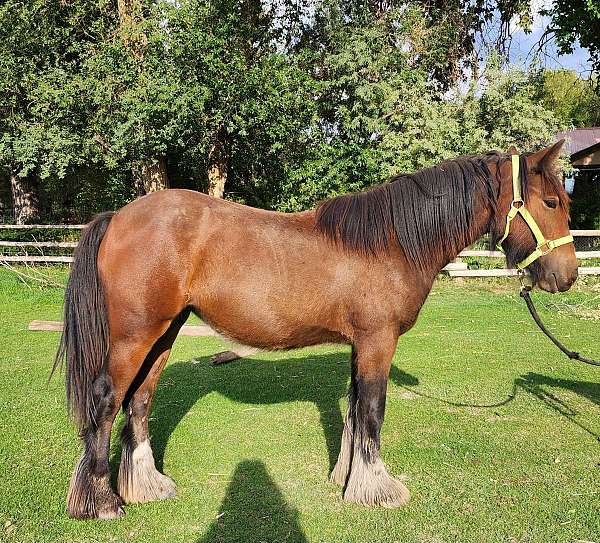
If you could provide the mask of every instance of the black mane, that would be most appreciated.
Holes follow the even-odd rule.
[[[386,183],[364,192],[339,196],[322,202],[317,209],[317,228],[330,239],[340,242],[350,250],[367,255],[374,255],[388,248],[394,236],[407,257],[421,269],[427,268],[433,254],[458,252],[468,244],[472,236],[474,204],[479,196],[495,211],[498,189],[492,178],[488,165],[492,160],[497,164],[508,156],[495,153],[485,155],[460,157],[414,173],[397,176]]]

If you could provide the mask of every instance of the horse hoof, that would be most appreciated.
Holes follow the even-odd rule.
[[[124,512],[121,506],[123,502],[112,490],[108,474],[98,477],[91,475],[87,472],[87,460],[84,455],[78,464],[72,476],[67,497],[67,512],[71,518],[80,519],[113,519],[122,516]]]
[[[406,486],[396,479],[391,477],[383,484],[379,483],[371,487],[365,488],[355,488],[348,486],[345,491],[343,497],[345,501],[353,502],[368,507],[377,506],[387,508],[396,508],[404,506],[408,504],[410,500],[410,493]]]
[[[120,487],[120,493],[124,502],[128,504],[138,504],[169,499],[176,497],[177,493],[175,482],[167,476],[156,471],[151,474],[145,474],[145,481],[138,481],[137,486],[130,486],[126,489]]]
[[[100,498],[95,504],[88,502],[85,507],[74,507],[72,503],[68,503],[68,512],[70,517],[81,520],[96,519],[107,520],[111,520],[119,518],[123,516],[125,512],[121,505],[122,501],[118,496],[113,494],[112,496]]]
[[[125,511],[120,505],[115,508],[106,508],[99,511],[98,512],[97,518],[103,520],[113,520],[121,517],[125,515]]]
[[[143,479],[138,478],[135,484],[129,485],[126,489],[121,485],[119,489],[121,497],[125,503],[132,504],[137,504],[170,499],[177,496],[177,491],[175,482],[169,477],[155,470],[143,475]]]
[[[344,500],[366,506],[377,506],[389,508],[396,508],[408,504],[410,497],[410,493],[407,487],[399,480],[389,475],[382,461],[378,459],[373,465],[362,462],[354,464],[344,492]]]
[[[330,475],[329,480],[332,483],[340,486],[344,486],[348,477],[349,466],[345,463],[340,463],[339,460]]]

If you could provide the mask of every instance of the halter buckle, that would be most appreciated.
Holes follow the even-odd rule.
[[[549,240],[545,240],[538,244],[537,249],[541,251],[542,254],[539,256],[544,256],[550,253],[554,248],[552,242]]]

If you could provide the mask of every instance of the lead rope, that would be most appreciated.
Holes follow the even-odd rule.
[[[529,293],[532,290],[530,286],[523,285],[520,291],[520,295],[524,300],[532,317],[540,329],[564,354],[571,359],[579,361],[589,365],[600,366],[600,362],[595,360],[584,357],[577,352],[572,351],[565,347],[545,326],[542,322],[536,310]]]

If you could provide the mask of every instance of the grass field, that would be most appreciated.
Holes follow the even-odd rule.
[[[27,287],[11,273],[0,271],[0,541],[271,542],[551,542],[600,541],[600,370],[567,361],[534,327],[512,281],[452,283],[444,279],[436,285],[415,328],[399,341],[388,391],[388,406],[382,435],[383,457],[391,472],[405,477],[413,498],[406,508],[394,510],[368,509],[342,502],[340,489],[326,480],[338,452],[348,375],[348,347],[328,346],[284,353],[268,353],[220,367],[210,367],[208,357],[222,347],[215,338],[178,338],[157,392],[151,422],[152,443],[159,467],[178,482],[179,497],[170,501],[127,507],[123,520],[78,522],[66,517],[64,501],[70,474],[80,451],[74,428],[65,415],[62,377],[46,382],[59,335],[48,332],[26,332],[29,320],[61,318],[62,289]],[[589,281],[558,297],[536,294],[542,317],[573,348],[600,357],[600,283]],[[113,434],[112,471],[118,467],[119,453],[115,438],[121,424],[120,418]],[[64,271],[55,271],[54,277],[64,281]]]

